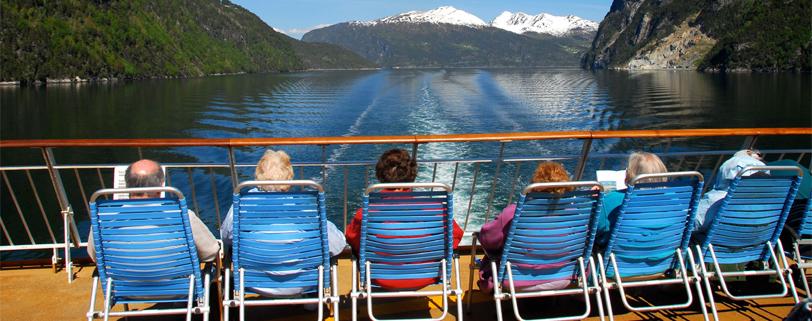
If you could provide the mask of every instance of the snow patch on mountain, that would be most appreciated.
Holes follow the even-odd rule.
[[[460,25],[472,27],[484,27],[489,25],[485,21],[469,13],[450,6],[443,6],[436,9],[425,11],[412,11],[371,21],[354,21],[353,24],[369,26],[381,23],[387,24],[402,23],[423,23],[446,24]]]
[[[513,13],[506,10],[492,21],[491,26],[519,34],[527,32],[533,32],[553,35],[554,36],[564,36],[574,32],[591,32],[596,31],[599,23],[580,18],[572,15],[564,16],[556,16],[545,13],[537,15],[531,15],[521,12]]]
[[[459,25],[477,28],[489,26],[502,29],[519,34],[530,32],[542,33],[560,37],[576,32],[593,32],[597,30],[599,23],[573,16],[557,16],[545,13],[537,15],[529,15],[522,12],[513,13],[508,11],[503,12],[489,24],[476,16],[465,11],[457,9],[451,6],[443,6],[436,9],[425,11],[412,11],[370,21],[354,21],[349,23],[356,25],[371,26],[379,24],[420,23],[447,24]]]

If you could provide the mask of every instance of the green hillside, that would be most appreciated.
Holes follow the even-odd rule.
[[[305,48],[299,48],[298,53],[294,45],[298,41],[276,32],[251,12],[227,1],[211,0],[156,0],[98,1],[76,0],[44,1],[3,0],[0,9],[0,79],[28,81],[70,77],[93,78],[117,77],[122,78],[189,77],[221,73],[256,72],[276,72],[314,68],[305,61],[323,60],[313,58],[332,53],[344,59],[329,58],[320,68],[343,68],[371,65],[362,59],[337,47],[325,49],[319,52],[310,52]]]

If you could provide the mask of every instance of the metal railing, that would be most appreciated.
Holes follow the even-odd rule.
[[[80,223],[89,219],[88,196],[97,189],[110,187],[113,168],[125,164],[58,164],[54,157],[54,148],[100,148],[113,147],[136,148],[139,157],[143,157],[143,147],[178,147],[201,146],[226,148],[228,163],[167,163],[167,186],[180,185],[189,199],[190,208],[197,213],[211,213],[211,225],[218,228],[223,217],[222,211],[228,208],[231,191],[241,180],[251,178],[240,174],[239,170],[254,167],[255,163],[237,163],[234,148],[294,145],[315,145],[321,149],[321,161],[293,163],[300,179],[306,179],[306,171],[321,179],[333,201],[333,219],[346,227],[354,197],[360,198],[363,189],[353,185],[368,186],[372,181],[371,175],[377,155],[370,155],[368,159],[348,161],[327,161],[327,148],[349,144],[411,144],[413,155],[418,156],[420,146],[442,143],[499,143],[499,148],[482,158],[453,159],[419,159],[422,181],[437,181],[439,172],[451,173],[441,179],[458,193],[458,205],[455,217],[468,234],[490,219],[497,201],[509,204],[527,179],[537,161],[552,160],[573,164],[573,180],[581,180],[587,170],[598,170],[624,163],[627,153],[604,153],[591,151],[593,140],[630,138],[639,139],[666,139],[656,152],[669,166],[669,170],[700,170],[713,183],[719,164],[738,149],[703,151],[671,151],[672,138],[736,136],[744,139],[740,147],[746,148],[754,146],[759,136],[812,135],[812,128],[782,128],[778,129],[739,129],[593,132],[588,131],[568,132],[412,136],[240,139],[68,140],[0,141],[0,151],[7,153],[14,148],[35,148],[41,150],[43,165],[0,166],[4,192],[11,201],[12,214],[5,210],[0,217],[0,227],[3,233],[0,252],[42,250],[52,250],[51,263],[55,270],[61,259],[71,282],[73,277],[71,249],[86,246],[77,225],[76,212],[82,212]],[[515,141],[539,141],[544,140],[578,140],[581,145],[581,153],[551,155],[505,156],[506,146]],[[790,158],[799,162],[812,158],[812,145],[799,148],[761,150],[770,160]],[[66,189],[63,178],[73,178],[76,182]],[[61,221],[62,229],[54,229],[55,221]],[[49,196],[48,189],[54,189],[53,197]],[[34,179],[47,174],[47,179]]]

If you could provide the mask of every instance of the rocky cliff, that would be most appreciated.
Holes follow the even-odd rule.
[[[683,69],[713,71],[730,71],[751,70],[764,71],[797,70],[809,71],[812,64],[812,1],[808,0],[614,0],[609,12],[601,23],[591,48],[584,57],[582,67],[593,69]]]

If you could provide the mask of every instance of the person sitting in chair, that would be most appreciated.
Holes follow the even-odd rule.
[[[515,203],[509,205],[493,220],[483,225],[478,238],[487,255],[480,261],[480,276],[478,283],[480,290],[487,292],[493,291],[493,273],[490,262],[494,259],[499,265],[499,259],[503,249],[505,241],[510,229],[517,205]],[[532,179],[532,183],[559,182],[570,182],[570,177],[563,165],[557,162],[546,161],[541,163],[537,166]],[[566,279],[551,281],[516,281],[516,286],[525,290],[533,291],[561,289],[570,284],[571,280]],[[556,194],[563,194],[574,190],[574,187],[558,187],[554,188],[536,188],[532,192],[546,192]]]
[[[291,180],[294,176],[294,171],[288,154],[283,151],[279,151],[267,150],[260,159],[256,166],[255,175],[256,180]],[[328,241],[330,256],[336,256],[340,254],[346,246],[346,240],[340,230],[331,222],[327,220]],[[229,210],[220,228],[220,235],[225,248],[230,249],[233,237],[233,206]],[[287,192],[291,187],[287,185],[268,185],[252,189],[251,192],[256,192],[260,190],[270,192]]]
[[[392,149],[383,153],[380,157],[376,165],[376,177],[382,183],[411,183],[416,179],[417,173],[417,163],[409,154],[406,150],[400,149]],[[381,287],[392,290],[420,288],[437,282],[434,278],[423,278],[421,279],[395,280],[372,280]],[[359,257],[362,217],[363,210],[359,208],[346,230],[346,237],[348,242],[351,246],[355,256]],[[452,218],[453,226],[453,248],[456,249],[463,236],[463,231]],[[383,190],[383,192],[389,192],[393,193],[402,192],[408,192],[408,190]]]
[[[608,241],[610,234],[610,229],[617,218],[618,212],[617,210],[622,204],[625,197],[626,189],[613,191],[604,194],[602,206],[600,214],[598,218],[598,226],[595,244],[596,247],[601,248],[605,246]],[[630,154],[627,163],[625,182],[628,186],[636,176],[646,174],[653,174],[668,173],[667,167],[656,154],[638,151]],[[663,182],[666,178],[657,178],[643,181],[641,183],[648,183]]]
[[[160,164],[155,161],[147,159],[143,159],[133,163],[126,168],[125,175],[126,188],[151,187],[160,187],[164,185],[165,176]],[[201,262],[211,262],[215,260],[219,254],[220,248],[216,238],[208,228],[190,208],[187,211],[194,241],[197,251],[198,257]],[[91,229],[88,239],[87,252],[91,259],[95,262],[96,258],[95,245]],[[160,192],[154,193],[133,193],[129,195],[130,199],[137,199],[160,198]]]

